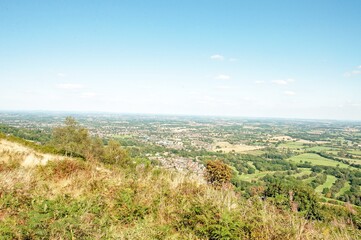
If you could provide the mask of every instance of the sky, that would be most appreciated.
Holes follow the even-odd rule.
[[[38,1],[0,0],[0,110],[35,110],[197,115],[320,119],[361,120],[361,0],[305,0],[301,1],[281,0],[244,0],[154,0],[150,1],[128,0],[116,1],[104,0],[100,1],[86,0]]]

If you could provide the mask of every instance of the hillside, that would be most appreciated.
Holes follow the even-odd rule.
[[[45,154],[8,139],[1,139],[0,144],[0,230],[2,239],[356,239],[361,237],[360,232],[343,220],[334,218],[332,222],[313,221],[307,220],[296,213],[277,207],[268,201],[264,201],[257,197],[245,199],[237,194],[231,189],[215,189],[196,177],[160,169],[146,164],[133,164],[123,167],[56,155]]]
[[[50,154],[46,154],[38,152],[28,147],[22,145],[18,143],[12,142],[8,140],[0,139],[0,150],[2,153],[0,157],[0,161],[5,164],[13,164],[18,165],[24,167],[30,167],[38,165],[46,165],[50,161],[64,160],[66,158],[58,155]]]

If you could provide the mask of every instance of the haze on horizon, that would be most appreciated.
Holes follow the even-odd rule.
[[[191,1],[187,0],[181,1],[33,1],[2,0],[0,4],[0,110],[30,110],[169,114],[320,119],[338,119],[361,120],[361,16],[361,1],[354,0],[287,1],[283,0],[269,1]]]

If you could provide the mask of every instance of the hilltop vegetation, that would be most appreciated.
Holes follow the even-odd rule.
[[[115,140],[92,137],[85,128],[72,119],[67,119],[66,124],[55,128],[50,142],[38,144],[8,135],[1,135],[0,148],[0,197],[0,231],[4,239],[186,239],[356,239],[360,237],[360,210],[351,204],[339,205],[324,203],[311,187],[288,175],[264,175],[261,182],[249,182],[239,180],[240,175],[235,172],[237,155],[229,155],[221,161],[210,161],[214,156],[207,156],[208,166],[208,183],[200,176],[166,170],[154,165],[153,161],[122,147]],[[283,157],[266,165],[261,159],[251,155],[246,155],[248,161],[255,159],[248,168],[255,166],[261,174],[261,168],[270,171],[296,171],[293,164],[283,164]],[[324,184],[329,188],[328,175],[313,183],[318,186]],[[30,165],[23,164],[26,159],[36,155],[39,160]],[[331,174],[334,169],[322,168],[311,172],[319,174],[325,170]],[[45,153],[52,156],[43,161]],[[341,173],[349,169],[336,169]],[[237,169],[246,168],[242,163]],[[231,168],[222,163],[230,163]]]

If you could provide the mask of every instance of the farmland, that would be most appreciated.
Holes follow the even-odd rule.
[[[325,188],[329,188],[328,189],[332,187],[332,186],[335,182],[336,181],[336,177],[335,177],[331,175],[327,175],[327,179],[325,183],[323,185],[319,185],[315,190],[316,192],[321,193]]]
[[[216,142],[212,148],[213,151],[220,151],[228,153],[231,152],[237,152],[237,153],[253,151],[256,150],[261,149],[264,147],[257,146],[253,146],[242,144],[231,144],[227,142]]]
[[[116,139],[134,158],[144,158],[161,167],[200,174],[207,161],[211,160],[220,159],[232,167],[233,175],[232,182],[241,193],[249,196],[251,187],[261,184],[273,177],[280,178],[292,178],[310,185],[321,196],[338,201],[349,201],[354,204],[361,206],[360,180],[361,176],[361,124],[357,122],[323,121],[270,119],[251,119],[216,117],[136,115],[95,114],[73,114],[80,124],[88,128],[92,136],[99,136],[105,143],[110,139]],[[42,113],[41,118],[37,113],[15,112],[0,113],[0,129],[3,133],[21,137],[42,144],[48,142],[51,136],[51,129],[60,125],[63,119],[69,114]]]
[[[342,168],[346,168],[349,167],[349,166],[343,163],[340,163],[336,161],[330,160],[326,158],[322,157],[317,154],[313,153],[304,153],[290,158],[289,161],[297,163],[305,162],[309,162],[313,165],[329,166],[333,166],[334,167],[338,166]]]

